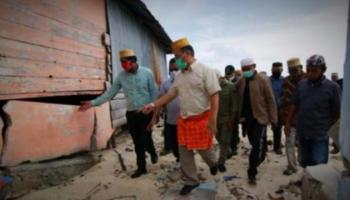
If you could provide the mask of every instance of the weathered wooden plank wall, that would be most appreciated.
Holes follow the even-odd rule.
[[[106,50],[102,43],[101,36],[107,29],[107,25],[105,4],[105,0],[1,0],[0,13],[0,100],[33,97],[85,94],[95,94],[100,93],[105,89],[106,71]]]

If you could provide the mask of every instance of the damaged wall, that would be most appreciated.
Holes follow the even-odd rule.
[[[25,161],[37,161],[55,158],[81,151],[87,151],[105,148],[108,140],[113,132],[110,121],[108,118],[110,116],[109,105],[105,104],[99,107],[83,112],[78,112],[78,106],[32,102],[20,101],[9,101],[4,107],[4,111],[10,116],[12,123],[8,128],[6,144],[2,150],[3,154],[1,158],[1,166],[13,166]]]
[[[171,40],[141,0],[130,1],[126,0],[113,1],[97,0],[2,0],[0,10],[0,105],[4,104],[0,126],[3,135],[0,139],[0,156],[1,166],[10,166],[27,161],[37,161],[55,158],[79,152],[104,148],[113,131],[111,125],[113,116],[113,125],[117,127],[126,123],[125,114],[126,108],[125,97],[121,94],[117,95],[111,106],[106,104],[83,113],[77,111],[80,100],[89,100],[101,94],[110,85],[112,70],[114,78],[120,70],[119,60],[116,56],[121,48],[134,48],[139,58],[139,63],[152,69],[158,82],[162,75],[166,74],[165,54],[169,52]],[[108,37],[107,21],[117,21],[113,29],[111,38]],[[107,15],[107,8],[113,15]],[[5,119],[8,113],[10,120]],[[113,71],[110,65],[113,61]],[[12,122],[7,127],[6,122]]]

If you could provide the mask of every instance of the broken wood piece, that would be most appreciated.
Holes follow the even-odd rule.
[[[268,192],[268,196],[269,200],[284,200],[284,197],[283,196],[279,197],[275,197],[271,194]]]
[[[123,195],[121,196],[113,197],[109,199],[105,199],[108,200],[113,200],[120,199],[124,199],[128,198],[137,199],[136,195]]]
[[[94,190],[100,186],[101,186],[101,183],[99,183],[96,185],[86,193],[87,195],[94,191]]]
[[[117,154],[119,162],[120,162],[121,167],[123,171],[126,171],[127,169],[125,165],[124,160],[121,155],[117,150],[115,150],[113,151]]]

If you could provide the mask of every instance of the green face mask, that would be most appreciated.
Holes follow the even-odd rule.
[[[245,71],[243,72],[243,76],[248,79],[252,77],[254,74],[255,73],[251,70],[247,71]]]
[[[178,68],[178,69],[183,70],[186,68],[187,64],[186,62],[181,59],[177,58],[179,59],[176,59],[176,64]]]

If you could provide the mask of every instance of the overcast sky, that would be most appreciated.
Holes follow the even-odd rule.
[[[239,63],[242,58],[251,57],[255,59],[258,71],[267,71],[270,75],[271,63],[277,61],[284,62],[284,74],[286,74],[286,60],[292,57],[300,57],[303,64],[313,54],[321,54],[325,57],[328,68],[326,73],[329,78],[330,72],[338,72],[342,78],[345,56],[348,2],[347,0],[178,0],[174,1],[168,0],[143,0],[146,5],[168,34],[173,41],[183,37],[188,37],[195,50],[197,60],[223,72],[226,65],[231,64],[240,69]]]

